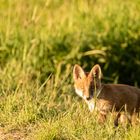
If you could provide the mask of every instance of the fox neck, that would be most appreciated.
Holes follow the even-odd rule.
[[[96,93],[96,97],[97,99],[100,94],[104,86],[103,84],[99,86],[101,87],[97,89]]]

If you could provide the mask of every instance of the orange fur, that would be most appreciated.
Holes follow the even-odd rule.
[[[113,110],[114,110],[119,113],[118,114],[114,122],[116,126],[117,124],[118,126],[118,120],[124,120],[124,113],[122,118],[119,112],[124,111],[128,113],[125,113],[130,115],[130,119],[135,111],[135,113],[138,113],[140,110],[140,89],[137,88],[132,86],[121,84],[102,84],[101,81],[101,69],[99,65],[97,64],[92,68],[90,72],[84,72],[84,71],[79,65],[75,65],[73,70],[74,86],[77,94],[85,100],[89,107],[90,111],[92,111],[95,109],[99,111],[100,113],[99,121],[100,120],[105,121],[106,115]],[[97,97],[96,104],[96,108],[95,105],[95,96]]]

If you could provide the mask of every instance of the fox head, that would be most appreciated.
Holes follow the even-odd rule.
[[[94,66],[93,67],[90,72],[85,72],[80,66],[76,64],[74,67],[73,72],[74,85],[76,93],[86,101],[86,103],[88,103],[90,111],[92,111],[94,107],[94,104],[90,102],[91,100],[94,96],[95,92],[99,89],[100,89],[101,85],[101,69],[99,65],[97,64]]]

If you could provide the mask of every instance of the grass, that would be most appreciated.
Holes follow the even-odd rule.
[[[129,140],[136,140],[140,139],[140,126],[131,127],[127,129],[120,126],[116,129],[113,128],[112,119],[108,119],[104,126],[97,124],[97,113],[91,114],[85,104],[75,93],[73,88],[72,69],[75,63],[81,64],[85,68],[90,69],[95,63],[99,63],[102,67],[105,75],[103,81],[115,83],[121,82],[136,85],[140,83],[139,73],[140,59],[139,39],[140,35],[140,13],[140,4],[139,0],[130,1],[130,0],[123,1],[119,0],[98,0],[94,1],[90,0],[86,1],[78,0],[79,1],[71,0],[57,0],[53,1],[47,0],[30,0],[26,1],[22,0],[1,0],[0,3],[0,86],[0,138],[5,139],[14,140],[18,139],[37,140],[91,140],[96,139]]]

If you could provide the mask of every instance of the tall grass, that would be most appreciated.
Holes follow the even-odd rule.
[[[73,0],[57,0],[53,1],[49,0],[30,0],[26,1],[22,0],[1,0],[0,3],[0,85],[0,138],[11,139],[21,138],[28,139],[35,139],[39,140],[54,139],[90,140],[95,139],[139,139],[140,135],[139,126],[127,129],[121,127],[113,129],[112,120],[108,118],[108,122],[103,126],[97,124],[97,113],[90,114],[84,102],[76,96],[73,89],[72,72],[73,65],[77,63],[81,64],[86,70],[90,69],[95,63],[99,63],[102,67],[104,72],[104,82],[120,82],[135,85],[140,84],[139,70],[140,50],[139,44],[140,32],[140,13],[140,4],[139,0],[129,1],[131,0],[122,1],[98,0],[94,1],[90,0],[86,1],[80,0],[77,1]]]

